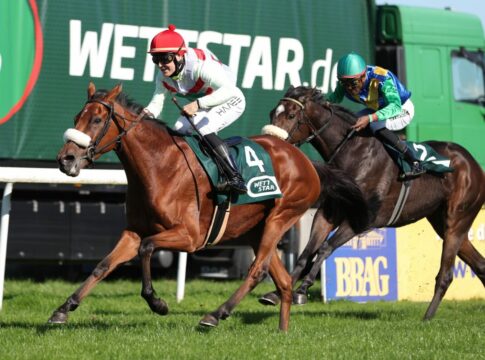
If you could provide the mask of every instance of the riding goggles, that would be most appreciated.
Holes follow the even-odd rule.
[[[359,77],[349,78],[340,78],[339,81],[342,85],[344,87],[353,89],[358,87],[362,82],[364,80],[365,74]]]
[[[173,61],[174,61],[175,57],[175,53],[171,52],[167,52],[165,53],[158,53],[152,54],[152,59],[153,63],[157,65],[160,63],[161,63],[164,65],[168,64]]]

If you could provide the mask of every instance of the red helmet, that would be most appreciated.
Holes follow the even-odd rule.
[[[168,30],[163,31],[159,33],[152,39],[149,53],[157,53],[172,52],[177,54],[182,55],[186,52],[186,47],[185,42],[183,38],[179,33],[175,32],[175,27],[172,23],[168,26]]]

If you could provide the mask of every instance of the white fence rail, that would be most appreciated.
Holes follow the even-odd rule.
[[[0,167],[0,182],[6,184],[3,192],[1,214],[0,243],[0,310],[2,309],[7,249],[9,221],[10,219],[11,199],[14,183],[37,183],[60,184],[87,184],[110,185],[127,185],[127,179],[124,170],[103,170],[83,169],[78,177],[70,177],[62,173],[58,169],[36,168],[12,167]],[[184,295],[187,255],[186,253],[180,253],[179,257],[177,281],[177,301],[181,301]]]

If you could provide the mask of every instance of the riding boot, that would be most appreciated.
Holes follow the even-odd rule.
[[[203,136],[210,144],[217,155],[214,160],[219,164],[223,171],[227,179],[227,184],[231,189],[237,193],[242,194],[247,193],[247,189],[244,181],[241,175],[233,158],[230,154],[229,149],[226,143],[219,138],[214,132],[210,134]]]
[[[392,131],[386,128],[383,128],[376,133],[376,137],[380,140],[394,149],[401,153],[404,158],[411,166],[411,171],[403,174],[403,178],[413,178],[418,176],[426,172],[422,165],[420,161],[408,147],[406,142],[400,140],[400,138]]]

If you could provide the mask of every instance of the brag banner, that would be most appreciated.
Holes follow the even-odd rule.
[[[435,278],[439,269],[443,243],[427,221],[423,219],[413,224],[399,228],[376,229],[354,238],[333,253],[322,266],[322,296],[324,300],[346,299],[360,302],[382,300],[430,301],[434,292]],[[444,298],[460,300],[475,298],[485,299],[485,288],[469,266],[457,257],[453,270],[454,278]],[[485,256],[485,210],[481,209],[468,234],[469,241],[481,254]]]
[[[376,229],[355,237],[338,249],[326,261],[323,266],[326,279],[323,288],[324,300],[339,299],[345,299],[354,301],[391,300],[397,300],[396,249],[396,236],[395,229],[388,229]]]

